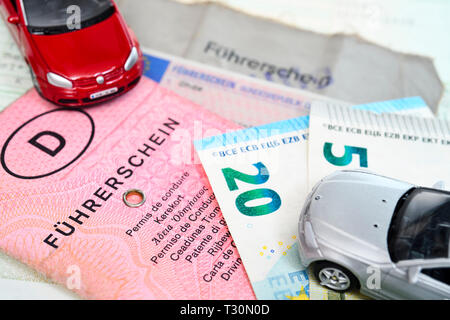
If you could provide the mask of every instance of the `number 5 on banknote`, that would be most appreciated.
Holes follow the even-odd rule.
[[[341,157],[337,157],[333,155],[332,150],[333,143],[326,142],[324,145],[323,152],[325,157],[328,162],[336,166],[346,166],[350,165],[353,161],[353,155],[359,155],[360,167],[364,168],[368,168],[368,162],[367,149],[365,148],[350,146],[345,145],[345,154]]]
[[[281,205],[281,199],[277,192],[273,190],[265,188],[260,188],[241,193],[236,199],[235,203],[238,211],[247,216],[261,216],[273,213],[279,209]],[[252,165],[258,169],[258,174],[254,175],[246,174],[231,168],[225,168],[221,170],[225,178],[228,187],[230,191],[234,191],[239,190],[239,188],[236,181],[238,180],[253,185],[261,185],[267,182],[270,176],[268,169],[261,161]],[[270,202],[261,205],[251,206],[248,205],[249,201],[258,200],[260,199],[270,199]]]

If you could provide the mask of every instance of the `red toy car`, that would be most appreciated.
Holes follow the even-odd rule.
[[[139,82],[143,72],[143,57],[136,37],[126,24],[114,2],[110,0],[0,0],[0,10],[31,71],[34,85],[43,97],[57,104],[67,106],[82,106],[103,101],[127,92]]]

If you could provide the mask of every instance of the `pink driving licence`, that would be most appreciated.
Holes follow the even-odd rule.
[[[40,98],[35,90],[30,91],[0,114],[1,131],[0,204],[0,249],[24,262],[56,281],[69,287],[85,298],[104,299],[254,299],[254,295],[236,248],[205,174],[193,150],[192,140],[210,136],[238,127],[144,78],[132,92],[108,103],[84,109],[58,108]]]

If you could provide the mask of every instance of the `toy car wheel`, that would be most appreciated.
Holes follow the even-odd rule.
[[[356,277],[349,271],[345,268],[333,263],[329,262],[319,262],[314,265],[314,273],[321,285],[338,292],[344,292],[349,291],[355,289],[358,285],[358,281]]]

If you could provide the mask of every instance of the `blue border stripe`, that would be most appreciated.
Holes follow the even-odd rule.
[[[267,138],[273,136],[301,130],[309,128],[309,115],[286,120],[255,127],[236,131],[200,140],[195,141],[194,144],[197,150],[203,150],[231,145],[239,143],[252,141]]]
[[[170,63],[170,61],[150,55],[146,54],[143,55],[145,59],[148,64],[145,71],[144,75],[158,83],[160,83]]]
[[[420,97],[410,97],[408,98],[398,99],[394,100],[378,102],[360,105],[355,106],[351,107],[354,109],[365,110],[371,111],[377,113],[396,112],[404,110],[409,110],[428,107],[425,101]]]

